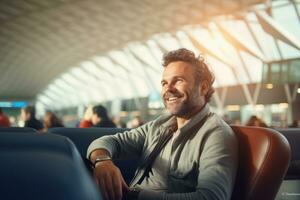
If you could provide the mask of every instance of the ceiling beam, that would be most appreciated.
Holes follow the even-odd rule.
[[[255,14],[260,24],[264,30],[266,32],[271,35],[275,38],[299,50],[300,50],[300,40],[291,33],[285,30],[285,28],[283,27],[265,12],[261,11],[259,12],[255,12]]]

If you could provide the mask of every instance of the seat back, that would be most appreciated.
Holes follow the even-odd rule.
[[[276,200],[287,199],[291,200],[295,199],[295,200],[300,198],[300,144],[300,128],[290,128],[286,129],[278,129],[278,131],[284,135],[288,141],[290,145],[292,154],[291,157],[291,162],[284,180],[281,186],[277,195]]]
[[[269,200],[274,199],[287,170],[291,156],[291,152],[289,144],[285,137],[275,130],[264,128],[238,126],[231,126],[238,139],[239,147],[239,164],[237,176],[232,198],[235,200]]]
[[[52,128],[48,130],[49,133],[61,135],[68,137],[75,144],[81,155],[84,159],[86,157],[87,149],[91,142],[100,137],[107,135],[111,135],[115,134],[119,132],[123,132],[130,129],[112,128],[65,128],[61,127],[63,128]],[[114,160],[114,162],[118,167],[120,170],[123,176],[125,181],[129,184],[134,175],[135,172],[138,165],[138,160],[134,159],[127,159],[125,160]]]
[[[10,127],[4,128],[0,127],[0,133],[4,133],[11,132],[20,133],[29,132],[40,133],[35,129],[27,127]]]
[[[85,168],[81,158],[73,143],[68,138],[61,136],[46,134],[40,134],[25,132],[21,134],[14,132],[0,133],[0,158],[1,162],[0,169],[0,198],[14,200],[20,199],[27,200],[67,200],[65,199],[80,200],[84,199],[91,200],[98,200],[102,199],[91,177]]]
[[[123,132],[129,129],[115,128],[70,128],[58,127],[56,128],[51,128],[47,131],[50,133],[60,135],[67,137],[74,143],[78,150],[80,154],[84,157],[86,157],[87,149],[89,145],[90,145],[92,141],[100,137],[107,135],[112,135],[119,132]]]
[[[295,180],[295,179],[299,180],[300,178],[300,128],[291,128],[287,129],[279,129],[278,131],[284,136],[285,136],[289,143],[291,148],[291,162],[286,175],[285,179],[288,180]]]

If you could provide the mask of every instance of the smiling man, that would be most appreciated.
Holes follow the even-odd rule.
[[[213,87],[214,77],[204,60],[196,57],[193,52],[186,49],[179,49],[165,54],[163,58],[164,70],[161,83],[162,87],[161,93],[165,106],[169,113],[158,118],[138,128],[111,136],[102,137],[92,142],[88,150],[88,157],[94,164],[96,178],[104,198],[113,200],[118,199],[165,200],[186,200],[225,200],[230,199],[234,184],[237,167],[237,141],[230,127],[219,117],[210,111],[208,103],[214,91]],[[125,182],[119,170],[110,159],[126,157],[140,157],[141,163],[129,187]]]

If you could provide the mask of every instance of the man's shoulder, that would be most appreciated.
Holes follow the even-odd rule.
[[[152,120],[137,128],[130,130],[134,132],[135,131],[142,132],[146,135],[151,137],[154,133],[154,135],[161,131],[159,131],[164,125],[172,116],[168,114],[163,114]]]
[[[146,126],[151,127],[159,127],[164,124],[170,120],[171,117],[172,119],[172,115],[168,114],[161,114],[161,115],[145,124]]]
[[[219,115],[215,113],[211,113],[211,117],[207,120],[211,120],[211,123],[217,126],[220,126],[229,127],[229,126]]]
[[[214,132],[223,132],[221,133],[226,134],[233,135],[234,134],[232,129],[231,129],[230,125],[227,124],[220,116],[215,113],[212,113],[210,117],[207,120],[208,127],[206,128],[209,130],[214,130]]]

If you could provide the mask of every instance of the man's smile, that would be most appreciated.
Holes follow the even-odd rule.
[[[164,99],[167,103],[173,103],[181,99],[184,95],[180,94],[178,94],[167,93],[167,94],[163,96],[165,96]]]

